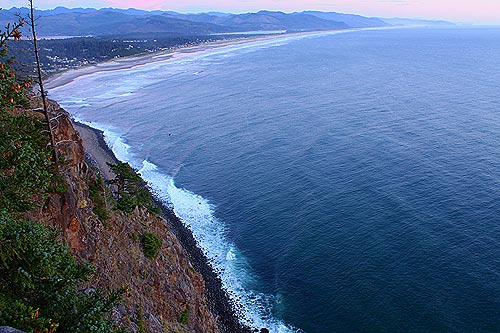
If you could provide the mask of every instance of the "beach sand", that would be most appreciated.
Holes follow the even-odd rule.
[[[103,132],[78,122],[73,121],[73,125],[80,134],[86,154],[86,158],[90,160],[92,164],[98,168],[104,180],[109,181],[115,178],[115,174],[110,169],[107,163],[115,164],[119,162],[107,145],[105,141]]]
[[[45,79],[45,88],[48,90],[63,86],[83,76],[92,75],[99,73],[133,68],[139,66],[165,61],[185,55],[228,46],[241,45],[256,41],[273,40],[277,40],[291,36],[312,35],[320,33],[326,33],[329,31],[315,31],[311,32],[300,32],[265,35],[254,35],[247,37],[236,37],[204,43],[198,45],[173,49],[166,51],[162,51],[140,55],[112,59],[104,62],[79,68],[68,70],[51,76]]]

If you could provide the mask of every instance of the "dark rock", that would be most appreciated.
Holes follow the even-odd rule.
[[[25,332],[11,327],[5,326],[0,326],[0,333],[25,333]]]

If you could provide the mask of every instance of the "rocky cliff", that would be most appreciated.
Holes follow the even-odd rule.
[[[87,163],[81,138],[71,122],[69,115],[55,103],[50,103],[51,112],[54,117],[55,133],[58,148],[65,162],[61,163],[60,171],[67,189],[64,193],[51,195],[41,210],[29,213],[29,217],[60,229],[72,252],[80,261],[91,263],[96,269],[96,275],[81,290],[100,287],[117,289],[121,288],[125,291],[122,299],[113,311],[113,319],[118,326],[123,326],[128,332],[215,332],[226,331],[208,306],[203,278],[192,266],[185,251],[176,237],[170,230],[170,222],[161,216],[148,213],[145,209],[137,208],[131,213],[127,214],[112,209],[108,210],[109,218],[105,223],[92,212],[95,205],[89,197],[89,186],[99,178],[98,172]],[[158,253],[152,260],[145,257],[141,244],[141,236],[147,232],[154,233],[160,237],[161,245]]]

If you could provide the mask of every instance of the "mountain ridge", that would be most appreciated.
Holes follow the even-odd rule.
[[[288,13],[277,11],[262,11],[239,14],[213,12],[193,14],[187,14],[170,11],[149,11],[131,8],[127,9],[105,8],[98,9],[90,8],[69,8],[60,6],[53,9],[37,11],[39,36],[100,36],[137,33],[157,33],[181,35],[205,35],[257,31],[281,30],[290,32],[299,31],[338,30],[353,28],[369,28],[408,25],[451,25],[452,23],[444,21],[419,20],[399,18],[388,19],[333,12],[308,11]],[[13,8],[0,11],[0,24],[4,25],[13,20],[16,14],[27,16],[28,8]]]

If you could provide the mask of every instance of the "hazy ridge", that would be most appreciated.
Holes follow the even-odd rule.
[[[197,14],[185,14],[169,11],[146,11],[134,9],[125,9],[104,8],[99,10],[90,8],[72,8],[58,7],[52,10],[38,11],[39,19],[38,24],[40,36],[100,36],[139,33],[162,33],[180,35],[204,35],[237,32],[275,30],[296,31],[333,30],[356,28],[367,28],[404,25],[451,25],[451,22],[405,19],[391,19],[371,18],[358,15],[330,12],[308,11],[292,13],[285,13],[277,11],[261,11],[254,13],[234,14],[213,12]],[[5,24],[12,21],[16,14],[27,15],[27,8],[14,8],[0,12],[0,24]]]

